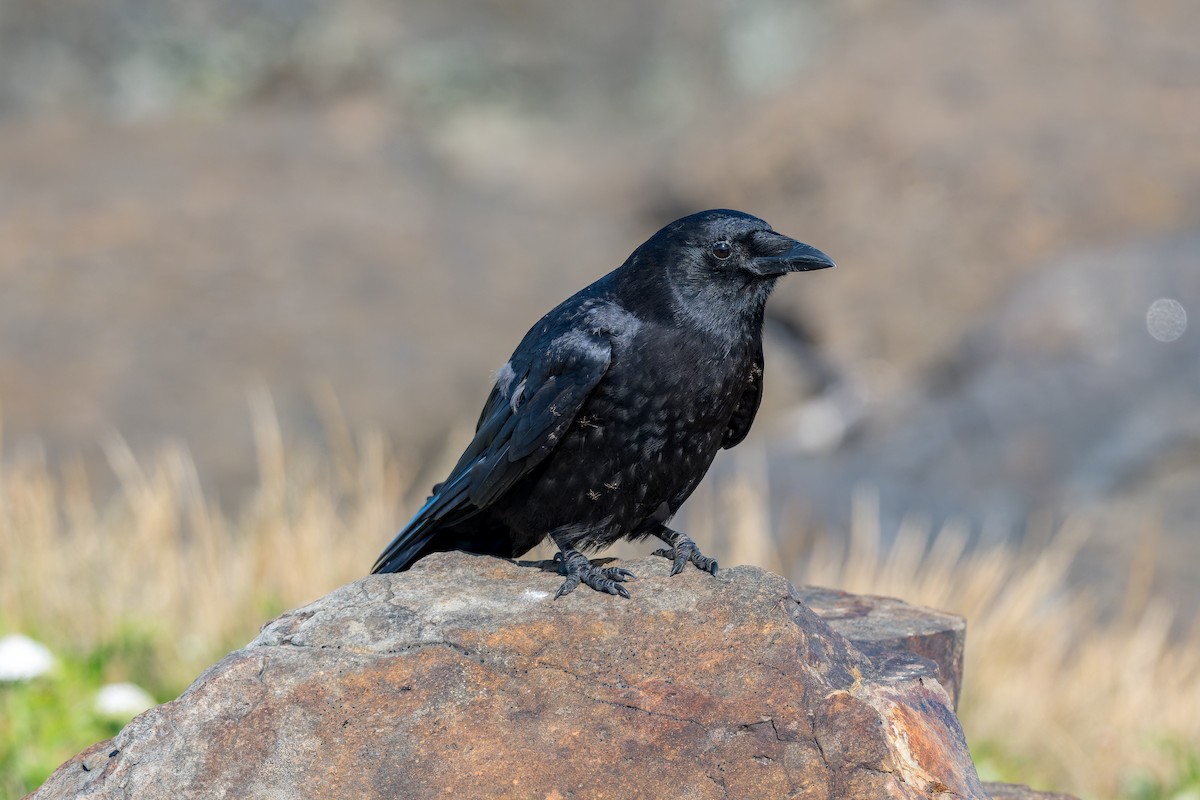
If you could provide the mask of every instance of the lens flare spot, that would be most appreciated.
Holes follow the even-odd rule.
[[[1154,301],[1149,307],[1146,316],[1146,322],[1147,330],[1153,338],[1161,342],[1171,342],[1181,338],[1187,327],[1187,314],[1183,305],[1173,298],[1162,298]]]

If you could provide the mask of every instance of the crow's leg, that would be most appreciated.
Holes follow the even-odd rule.
[[[671,575],[679,574],[689,560],[700,569],[716,576],[718,569],[717,561],[704,555],[692,539],[683,533],[669,528],[661,524],[653,533],[670,547],[657,550],[652,554],[665,557],[673,560]]]
[[[618,567],[600,568],[591,563],[584,554],[560,541],[553,533],[552,537],[561,550],[554,559],[559,562],[560,571],[567,577],[555,596],[555,600],[573,591],[581,582],[598,591],[629,598],[631,593],[621,584],[626,580],[635,579],[635,575],[628,570]]]

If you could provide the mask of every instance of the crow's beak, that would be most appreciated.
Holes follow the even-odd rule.
[[[773,232],[755,235],[763,240],[757,243],[766,254],[751,259],[748,265],[751,271],[763,277],[774,277],[792,272],[816,270],[835,267],[834,261],[827,255],[814,247]]]

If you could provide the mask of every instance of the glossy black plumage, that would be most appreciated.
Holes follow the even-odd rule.
[[[765,303],[779,275],[834,265],[820,251],[776,233],[763,221],[737,211],[715,210],[691,215],[668,225],[643,244],[618,268],[549,311],[527,334],[501,371],[481,414],[475,436],[448,477],[379,557],[373,572],[401,572],[426,553],[455,549],[507,557],[520,556],[549,535],[560,548],[565,581],[559,596],[583,582],[599,590],[629,596],[621,582],[634,576],[623,569],[594,567],[578,551],[599,549],[621,538],[660,537],[669,547],[659,552],[675,560],[674,573],[690,561],[715,575],[716,564],[667,523],[703,477],[719,449],[737,445],[749,430],[761,399],[763,372],[761,333]]]

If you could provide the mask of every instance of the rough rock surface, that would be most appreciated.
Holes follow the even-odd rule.
[[[673,797],[922,798],[942,794],[964,798],[988,798],[971,762],[949,696],[938,681],[926,634],[949,636],[961,652],[961,621],[950,618],[952,633],[928,630],[892,640],[919,644],[909,653],[865,655],[800,600],[806,596],[859,641],[882,641],[868,622],[922,618],[898,603],[850,597],[819,590],[796,590],[785,579],[748,566],[725,570],[717,580],[691,569],[671,579],[661,558],[631,564],[639,576],[630,601],[581,591],[553,602],[559,575],[500,560],[459,554],[437,554],[405,574],[367,577],[267,624],[257,638],[204,673],[179,699],[141,714],[113,739],[96,745],[61,766],[34,797],[455,797]]]
[[[802,587],[795,590],[798,599],[873,661],[888,663],[888,671],[895,672],[907,664],[915,671],[925,667],[933,669],[939,682],[950,696],[956,709],[961,688],[966,626],[964,618],[927,608],[913,606],[892,598],[856,595],[818,587]]]
[[[988,782],[983,785],[993,800],[1076,800],[1072,796],[1060,793],[1046,792],[1040,792],[1032,789],[1027,786],[1018,784],[1009,784]]]

